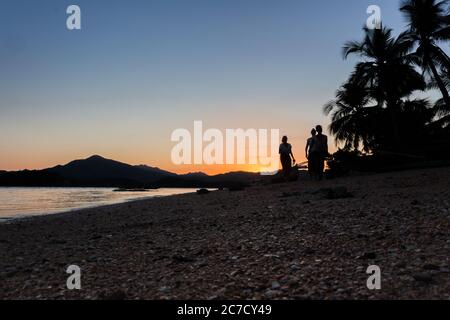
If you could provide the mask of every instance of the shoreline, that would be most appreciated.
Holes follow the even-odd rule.
[[[450,299],[450,209],[450,167],[350,177],[320,182],[303,181],[298,183],[254,186],[239,192],[218,191],[203,195],[187,194],[147,199],[57,214],[18,219],[9,224],[0,223],[0,299],[280,299]],[[382,290],[368,291],[366,268],[370,265],[379,265],[382,272]],[[82,274],[82,290],[68,290],[66,268],[72,264],[80,266]]]
[[[5,223],[12,223],[17,220],[25,220],[43,217],[75,213],[79,211],[91,210],[96,209],[100,209],[104,207],[111,207],[119,205],[126,204],[130,202],[136,202],[148,200],[155,198],[168,197],[172,197],[180,194],[175,194],[173,195],[163,195],[143,196],[138,198],[128,199],[124,199],[119,201],[115,203],[105,204],[94,204],[72,209],[64,209],[61,211],[50,213],[46,212],[29,214],[19,214],[13,217],[0,217],[0,224]],[[192,194],[196,192],[194,192],[184,193],[187,194]],[[194,188],[186,188],[189,189],[196,189]],[[173,188],[176,189],[181,189],[179,188]],[[44,188],[49,188],[48,186]]]
[[[64,216],[69,219],[70,214],[74,214],[81,213],[88,210],[88,211],[98,209],[106,209],[110,207],[113,208],[116,206],[122,205],[131,202],[138,202],[158,197],[154,196],[152,197],[142,198],[136,199],[124,200],[120,202],[111,204],[101,204],[95,205],[79,208],[69,209],[57,212],[51,213],[37,213],[33,215],[21,215],[14,217],[10,217],[0,218],[0,223],[13,223],[16,221],[23,221],[36,219],[43,218],[51,216]]]

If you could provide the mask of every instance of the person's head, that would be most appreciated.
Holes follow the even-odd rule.
[[[315,128],[318,134],[322,134],[323,130],[321,125],[317,125],[316,128]]]
[[[282,141],[282,143],[287,143],[288,141],[288,137],[287,136],[283,136]]]
[[[315,136],[317,133],[315,129],[313,128],[311,131],[311,136]]]

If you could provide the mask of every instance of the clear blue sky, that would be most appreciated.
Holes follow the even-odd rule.
[[[0,8],[0,169],[41,168],[97,153],[126,162],[151,164],[170,169],[170,133],[177,128],[191,128],[194,120],[203,120],[207,127],[228,128],[279,128],[290,137],[301,158],[304,140],[312,126],[318,123],[329,124],[321,111],[322,105],[332,98],[335,91],[347,77],[353,66],[352,61],[342,61],[341,48],[344,41],[362,38],[361,29],[367,18],[366,10],[369,4],[378,4],[382,10],[384,24],[399,32],[405,24],[398,10],[399,2],[395,0],[335,0],[313,1],[291,0],[146,0],[1,0]],[[66,7],[71,4],[80,5],[82,12],[82,31],[66,30]]]

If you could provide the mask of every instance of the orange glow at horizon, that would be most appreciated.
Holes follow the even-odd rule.
[[[133,165],[137,165],[141,164],[159,168],[159,169],[168,171],[173,173],[180,174],[197,173],[201,172],[210,175],[215,175],[233,172],[253,172],[257,173],[267,171],[267,168],[259,165],[188,165],[173,165],[175,164],[160,165],[153,163],[147,163],[140,161],[132,161],[130,162],[122,160],[118,157],[111,157],[103,155],[99,155],[105,158]],[[24,161],[16,162],[6,167],[0,168],[0,170],[12,171],[31,170],[40,170],[53,167],[59,165],[64,165],[74,160],[85,159],[89,157],[88,155],[83,157],[76,157],[69,160],[53,161],[48,163],[45,161],[40,161],[34,162]]]
[[[252,172],[257,173],[261,172],[266,171],[265,168],[258,165],[179,165],[181,166],[176,166],[172,169],[167,171],[179,174],[183,174],[201,172],[205,173],[209,175],[214,175],[232,172]]]
[[[31,170],[40,170],[53,167],[59,165],[64,165],[74,160],[85,159],[95,154],[97,154],[105,158],[133,165],[146,165],[179,174],[184,174],[202,172],[209,175],[214,175],[232,172],[238,172],[242,171],[249,172],[266,172],[268,167],[247,164],[241,165],[236,164],[232,165],[223,164],[207,165],[176,165],[172,163],[169,156],[164,156],[160,153],[148,154],[134,150],[135,152],[127,151],[122,153],[108,152],[84,152],[80,154],[73,152],[61,154],[55,152],[51,154],[43,155],[36,154],[34,157],[27,157],[24,151],[16,153],[15,155],[10,154],[7,158],[0,159],[0,170],[10,171]],[[298,164],[307,160],[303,155],[303,151],[298,148],[293,151]],[[334,152],[335,148],[330,145],[330,152]],[[281,167],[280,162],[277,166]],[[51,160],[47,159],[51,156]]]
[[[74,160],[85,159],[93,155],[99,155],[105,158],[133,165],[146,165],[179,174],[185,174],[195,172],[201,172],[211,175],[240,171],[253,172],[263,172],[268,171],[265,166],[247,164],[241,165],[175,165],[171,159],[171,151],[176,143],[170,141],[170,127],[165,131],[146,131],[141,134],[122,132],[112,132],[110,136],[102,132],[92,135],[88,130],[83,137],[49,136],[44,131],[40,131],[42,136],[35,139],[36,143],[29,145],[28,140],[31,136],[20,137],[15,144],[5,145],[0,156],[0,170],[12,171],[25,170],[38,170],[66,164]],[[298,164],[305,161],[304,149],[309,130],[291,127],[283,129],[282,134],[287,134],[292,145],[294,155]],[[336,148],[331,141],[330,137],[330,152],[334,152]],[[146,136],[151,137],[151,140],[145,141]],[[235,127],[247,127],[243,125],[235,125]],[[263,123],[260,127],[269,127]],[[309,127],[309,125],[302,125],[302,127]],[[248,147],[246,152],[248,156]]]

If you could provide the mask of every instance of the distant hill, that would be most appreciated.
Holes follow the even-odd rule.
[[[249,184],[258,178],[259,174],[241,172],[231,173],[213,176],[209,176],[203,173],[192,173],[183,175],[179,175],[157,168],[144,165],[139,165],[135,166],[94,155],[86,159],[75,160],[65,165],[59,165],[49,169],[31,171],[27,170],[12,172],[0,171],[0,186],[65,186],[70,187],[74,186],[87,187],[145,187],[149,188],[170,187],[224,187],[233,186],[237,184]]]
[[[64,186],[65,182],[63,177],[62,177],[56,173],[52,173],[48,171],[44,170],[22,170],[24,171],[8,172],[4,171],[0,171],[0,186]]]
[[[202,172],[194,172],[196,173],[191,173],[179,175],[179,177],[191,179],[203,179],[209,177],[208,175]]]
[[[168,177],[161,179],[158,183],[163,186],[170,187],[192,187],[215,188],[226,188],[250,185],[254,182],[261,179],[260,175],[256,173],[244,172],[236,172],[232,173],[229,173],[212,176],[207,175],[203,173],[193,173]]]
[[[153,167],[145,165],[136,165],[135,168],[138,168],[144,170],[148,172],[152,172],[158,174],[162,174],[168,176],[177,176],[177,175],[168,171],[163,170],[156,167]]]
[[[138,166],[134,166],[105,158],[96,155],[86,159],[73,161],[65,165],[48,169],[48,171],[56,173],[65,178],[70,180],[85,181],[89,180],[94,181],[103,180],[101,181],[110,180],[116,181],[119,180],[126,180],[135,181],[144,184],[151,184],[163,178],[171,175],[170,173],[154,168]]]

